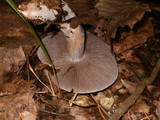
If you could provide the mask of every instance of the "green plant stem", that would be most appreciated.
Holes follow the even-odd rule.
[[[51,66],[57,82],[58,89],[61,95],[61,91],[60,91],[58,79],[56,73],[55,67],[51,59],[51,58],[48,53],[45,47],[39,37],[37,33],[29,22],[17,11],[17,7],[15,3],[11,0],[6,0],[6,1],[15,11],[23,20],[27,25],[31,31],[35,38],[37,42],[43,51],[47,59]]]

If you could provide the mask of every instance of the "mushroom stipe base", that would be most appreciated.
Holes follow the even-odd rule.
[[[87,31],[84,52],[84,54],[82,58],[78,60],[75,61],[70,59],[70,57],[68,53],[68,48],[65,36],[62,32],[58,32],[55,36],[49,35],[47,36],[42,40],[51,58],[52,59],[56,69],[60,69],[60,72],[57,73],[57,75],[59,83],[59,87],[69,92],[74,91],[72,92],[79,93],[90,93],[99,91],[104,89],[114,83],[118,75],[118,72],[116,60],[108,49],[105,43],[98,38],[94,35],[88,32]],[[49,64],[41,48],[39,48],[37,54],[42,63]],[[50,77],[54,83],[57,84],[54,76]]]

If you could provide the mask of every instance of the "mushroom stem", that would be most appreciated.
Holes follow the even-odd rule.
[[[68,13],[66,16],[64,16],[58,26],[61,31],[54,35],[55,36],[49,35],[42,39],[45,46],[49,53],[52,60],[54,59],[55,67],[61,70],[57,74],[58,79],[60,88],[70,92],[72,90],[76,93],[89,93],[99,91],[104,89],[113,84],[116,79],[118,75],[117,63],[115,59],[107,48],[105,43],[99,40],[96,36],[91,33],[87,32],[85,33],[82,26],[78,25],[76,28],[72,28],[70,23],[67,23],[66,21],[76,16],[69,6],[62,0],[62,9]],[[39,21],[46,22],[50,21],[53,22],[57,20],[57,16],[61,15],[61,11],[60,13],[53,4],[53,7],[49,7],[43,2],[36,2],[32,0],[31,2],[23,4],[19,6],[19,10],[24,16],[30,20],[35,21]],[[48,62],[41,48],[39,48],[37,54],[39,58],[43,63],[48,64]],[[57,83],[55,77],[52,76],[51,78],[55,84]]]
[[[68,51],[70,60],[75,61],[79,61],[83,56],[84,50],[85,38],[85,34],[83,29],[80,25],[76,28],[71,28],[70,23],[60,23],[60,27],[59,27],[61,31],[62,31],[65,36],[67,43]],[[47,7],[47,6],[42,3],[44,2],[30,2],[27,4],[23,4],[19,5],[19,12],[21,13],[27,18],[31,20],[39,20],[43,22],[51,21],[55,21],[57,18],[55,17],[59,14],[57,10],[56,12],[56,9],[51,9]],[[70,19],[75,17],[76,16],[75,14],[65,1],[62,0],[63,5],[62,9],[68,13],[67,15],[63,17],[62,21],[64,22]]]
[[[83,30],[82,26],[78,25],[78,27],[74,29],[75,28],[71,28],[70,23],[61,23],[60,25],[60,29],[63,33],[65,36],[67,42],[67,46],[70,59],[70,60],[74,61],[78,61],[83,58],[84,52],[85,36],[84,30]]]

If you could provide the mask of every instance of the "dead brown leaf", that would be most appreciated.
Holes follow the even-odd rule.
[[[148,5],[133,1],[129,0],[111,0],[113,1],[107,0],[100,0],[97,4],[97,6],[96,6],[99,12],[99,15],[103,16],[104,18],[108,19],[108,23],[103,27],[103,29],[105,28],[108,32],[110,36],[110,37],[115,38],[117,28],[120,26],[123,27],[126,25],[127,25],[132,29],[135,24],[139,21],[141,20],[144,15],[146,11],[150,11],[150,9]]]
[[[122,33],[120,40],[120,41],[116,43],[115,41],[113,48],[114,46],[114,52],[118,54],[125,52],[128,50],[133,49],[133,48],[141,45],[145,43],[148,39],[149,38],[153,36],[154,36],[154,32],[153,23],[150,21],[153,19],[149,19],[143,24],[144,25],[139,28],[141,29],[139,29],[135,32],[132,31],[128,33],[126,32]]]
[[[159,120],[160,118],[160,101],[155,105],[157,106],[156,110],[156,114],[158,117]]]
[[[14,74],[11,74],[11,77],[8,77],[8,80],[1,83],[0,84],[0,94],[1,92],[2,96],[6,96],[18,93],[25,92],[29,90],[33,90],[34,88],[33,81],[28,81],[28,82],[18,77]]]
[[[74,12],[76,13],[77,17],[72,19],[71,22],[71,27],[75,28],[76,26],[80,24],[84,24],[87,25],[85,24],[92,25],[94,27],[96,27],[98,19],[97,15],[98,13],[96,8],[94,8],[94,5],[91,0],[65,0],[69,5]]]
[[[27,111],[22,112],[24,113],[20,113],[20,118],[23,120],[36,120],[36,115],[34,115],[31,113]]]
[[[2,0],[1,2],[0,0],[0,10],[1,8],[0,15],[0,26],[1,24],[0,33],[0,46],[4,47],[15,48],[22,46],[29,45],[34,46],[32,45],[36,45],[36,41],[27,26],[27,24],[26,26],[23,20],[21,20],[21,19],[16,13],[7,3],[7,2]],[[23,0],[21,1],[15,0],[16,4],[18,2],[16,1],[21,2],[25,0]]]
[[[125,60],[125,62],[132,63],[130,62],[135,63],[141,63],[142,61],[135,55],[134,50],[129,50],[125,52],[124,52],[120,55],[118,55],[120,56],[116,58],[120,61],[121,60]]]
[[[17,120],[19,119],[26,120],[26,116],[28,119],[29,115],[31,119],[29,120],[35,120],[37,114],[37,110],[35,102],[32,97],[33,97],[33,93],[27,92],[23,93],[19,93],[14,95],[7,96],[3,96],[5,97],[0,98],[0,112],[1,110],[0,114],[4,113],[5,111],[6,119],[9,120]]]
[[[137,87],[138,87],[138,83],[134,83],[128,80],[125,80],[121,79],[121,80],[123,84],[127,89],[129,92],[130,93],[134,93],[135,92]]]
[[[148,85],[150,86],[147,86],[148,91],[150,92],[154,99],[159,99],[160,97],[160,88],[152,85]]]
[[[126,63],[123,62],[118,65],[119,75],[121,79],[129,78],[130,77],[134,75],[133,71],[132,71]]]
[[[92,113],[92,114],[89,112],[90,111],[84,108],[78,107],[73,107],[70,112],[69,114],[75,117],[76,120],[101,120],[101,119],[96,117],[95,114]]]
[[[4,47],[0,47],[0,52],[1,50],[0,55],[0,83],[4,81],[8,75],[7,75],[8,73],[17,72],[23,64],[25,61],[26,60],[25,55],[23,51],[22,47],[17,48],[13,49],[8,48]]]
[[[137,112],[142,113],[144,113],[149,114],[150,106],[148,105],[147,104],[143,99],[142,96],[141,98],[137,100],[136,104],[131,108],[131,111],[137,113]]]
[[[150,106],[146,104],[146,103],[142,98],[141,96],[140,99],[139,98],[135,105],[131,107],[127,113],[125,114],[124,115],[123,119],[126,120],[131,120],[129,119],[134,120],[140,120],[146,117],[146,119],[150,118],[148,116],[147,118],[146,115],[149,116]]]
[[[115,96],[107,96],[108,94],[106,94],[107,92],[100,92],[95,96],[95,99],[107,110],[111,109],[111,107],[112,107],[115,101]],[[108,91],[109,92],[109,91]],[[110,92],[111,92],[111,91]]]
[[[77,98],[72,102],[75,104],[79,106],[86,107],[87,107],[91,106],[96,105],[94,101],[92,100],[90,100],[92,99],[85,95],[78,95]]]

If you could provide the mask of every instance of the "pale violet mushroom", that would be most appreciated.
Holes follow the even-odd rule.
[[[108,49],[105,43],[103,42],[93,34],[88,32],[85,32],[81,25],[75,28],[71,28],[70,23],[64,22],[76,16],[74,12],[70,9],[67,3],[63,1],[60,2],[61,9],[67,13],[62,19],[58,26],[61,31],[54,35],[48,35],[42,40],[48,52],[55,65],[56,69],[61,69],[57,74],[58,79],[60,88],[69,92],[73,90],[73,92],[78,93],[90,93],[99,91],[104,89],[108,87],[114,83],[117,78],[118,74],[117,64],[115,59],[111,53]],[[40,20],[41,22],[45,22],[50,21],[54,22],[59,14],[59,10],[55,9],[56,7],[51,8],[39,0],[39,2],[32,1],[24,4],[19,5],[19,12],[23,14],[27,18],[30,20]],[[42,63],[49,64],[41,48],[39,48],[37,54]],[[57,83],[53,75],[52,79],[55,84]]]

